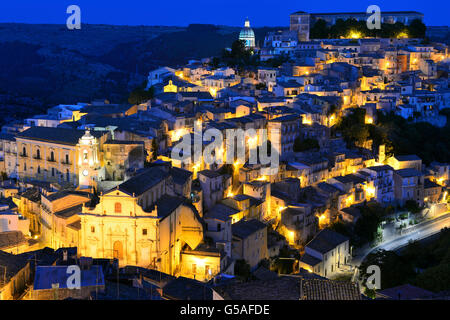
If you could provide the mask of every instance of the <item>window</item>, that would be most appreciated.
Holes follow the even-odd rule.
[[[120,213],[122,212],[121,207],[121,203],[117,202],[115,204],[115,213]]]
[[[220,232],[221,230],[221,225],[219,222],[217,225],[217,231]]]
[[[91,232],[94,233],[95,233],[95,227],[93,226],[91,226]]]
[[[41,169],[40,166],[38,166],[37,171],[38,175],[39,174],[41,173]]]
[[[54,154],[53,150],[50,155],[50,161],[55,161]]]
[[[40,150],[38,148],[36,152],[37,152],[36,158],[39,159],[41,158],[40,154]]]
[[[67,153],[65,156],[65,163],[68,164],[69,164],[69,156]]]
[[[54,175],[55,177],[55,170],[53,167],[51,172],[53,173],[51,173],[53,177]]]
[[[147,229],[143,229],[142,232],[143,235],[147,235]]]
[[[197,273],[196,266],[196,264],[192,264],[192,273],[195,274]]]

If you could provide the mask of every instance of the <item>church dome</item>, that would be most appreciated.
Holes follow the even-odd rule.
[[[250,27],[250,23],[248,19],[246,19],[244,28],[240,31],[239,40],[241,40],[245,41],[246,48],[247,47],[255,47],[255,36],[254,32]]]

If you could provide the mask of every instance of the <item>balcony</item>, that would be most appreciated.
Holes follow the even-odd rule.
[[[47,161],[50,162],[51,162],[55,163],[56,161],[56,160],[51,158],[47,158]]]
[[[19,156],[23,158],[28,158],[28,155],[25,153],[20,153]]]
[[[64,165],[70,166],[73,164],[69,161],[61,161],[61,164]]]
[[[33,159],[36,160],[42,160],[42,157],[38,156],[33,156]]]

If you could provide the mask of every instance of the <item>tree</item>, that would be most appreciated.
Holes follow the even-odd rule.
[[[157,159],[158,155],[158,144],[155,137],[152,141],[152,159],[155,160]]]
[[[362,282],[365,285],[370,274],[367,273],[367,268],[372,265],[380,266],[381,276],[381,287],[382,289],[394,287],[409,282],[409,280],[413,279],[415,275],[414,269],[411,263],[397,254],[393,251],[378,250],[370,254],[369,254],[359,267],[359,271]]]
[[[293,148],[294,152],[301,152],[314,149],[319,149],[320,147],[317,139],[311,138],[304,139],[304,140],[300,137],[299,137],[295,139]]]
[[[423,38],[425,37],[426,29],[426,25],[419,19],[414,19],[410,24],[408,28],[409,32],[409,36],[413,38]]]
[[[245,280],[249,280],[251,276],[251,270],[250,266],[245,260],[241,259],[240,260],[236,260],[234,270],[235,275],[242,277]]]
[[[259,83],[255,85],[255,88],[258,90],[266,90],[267,88],[266,84],[264,83]]]
[[[420,208],[417,202],[413,200],[407,200],[405,203],[405,208],[410,212],[416,214],[420,212]]]
[[[326,21],[322,19],[320,19],[316,21],[316,22],[313,26],[310,31],[310,38],[313,39],[325,39],[329,37],[330,30],[329,29],[327,26]]]
[[[154,95],[154,88],[153,86],[146,90],[144,86],[140,86],[132,91],[129,96],[128,101],[129,103],[134,105],[136,104],[140,104],[152,99]]]
[[[376,239],[379,226],[386,214],[386,210],[378,203],[369,203],[359,208],[361,213],[361,217],[357,221],[354,228],[354,231],[356,238],[355,244],[360,245],[368,242],[371,243]]]
[[[360,108],[354,108],[350,114],[345,117],[341,117],[337,125],[337,130],[342,133],[345,140],[350,144],[361,144],[365,142],[369,138],[370,134],[368,127],[365,123],[365,110]]]

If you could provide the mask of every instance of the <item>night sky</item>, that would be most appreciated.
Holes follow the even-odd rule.
[[[0,22],[46,23],[57,24],[65,24],[67,18],[66,7],[72,4],[81,6],[82,23],[128,25],[154,25],[185,26],[191,23],[204,23],[222,25],[239,26],[243,25],[245,17],[249,17],[252,26],[289,26],[289,13],[301,10],[309,12],[332,12],[365,11],[370,4],[380,5],[381,11],[419,11],[425,15],[425,23],[432,26],[449,25],[450,1],[446,0],[425,1],[421,0],[371,1],[360,0],[344,1],[329,0],[313,1],[281,0],[157,0],[74,0],[70,1],[60,0],[0,0]]]

